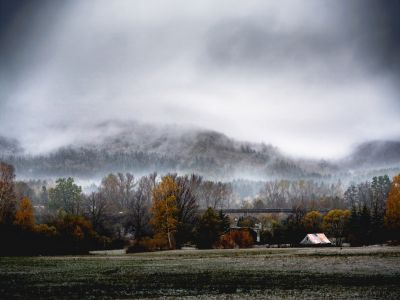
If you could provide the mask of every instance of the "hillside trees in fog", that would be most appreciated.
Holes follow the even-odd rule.
[[[154,132],[138,137],[127,133],[132,129],[127,127],[127,131],[105,139],[57,149],[49,153],[30,155],[21,151],[17,152],[3,151],[0,155],[1,159],[15,166],[18,174],[27,177],[64,177],[68,176],[85,177],[91,177],[112,172],[125,172],[146,173],[154,171],[162,173],[175,172],[190,173],[194,171],[207,177],[230,178],[250,177],[267,178],[297,178],[301,177],[316,178],[321,178],[337,171],[332,164],[322,164],[318,161],[305,161],[293,159],[285,156],[274,147],[261,144],[252,144],[235,141],[217,132],[189,132],[185,134],[174,132],[170,135],[165,136],[165,132]],[[147,127],[144,131],[150,131]]]
[[[341,200],[342,196],[342,185],[340,181],[331,184],[323,182],[318,182],[310,180],[276,180],[265,182],[259,193],[259,197],[254,200],[253,205],[257,205],[258,208],[264,207],[279,208],[290,208],[299,206],[310,209],[315,208],[336,208],[341,207],[344,205]]]
[[[14,187],[17,199],[24,197],[28,197],[34,205],[38,205],[47,206],[48,204],[48,191],[49,187],[53,187],[53,183],[49,182],[45,180],[35,179],[37,180],[17,181],[14,183]]]
[[[87,148],[80,148],[76,149],[70,148],[63,148],[51,153],[33,156],[29,155],[8,155],[2,159],[13,165],[18,170],[20,174],[30,177],[67,176],[73,175],[76,176],[92,176],[96,174],[106,174],[110,172],[122,171],[126,172],[132,170],[140,171],[153,170],[173,170],[178,168],[179,160],[174,156],[168,156],[158,153],[138,151],[117,151],[113,152],[102,150]]]
[[[35,198],[35,192],[33,188],[26,182],[22,181],[17,181],[14,183],[14,187],[17,199],[21,199],[24,197],[31,199]]]

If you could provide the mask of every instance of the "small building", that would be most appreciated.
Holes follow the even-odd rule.
[[[304,239],[300,242],[301,245],[308,246],[314,246],[312,245],[319,246],[325,246],[332,245],[331,241],[326,237],[324,233],[310,233],[312,234],[307,234]]]

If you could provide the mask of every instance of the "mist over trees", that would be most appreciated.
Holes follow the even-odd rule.
[[[346,188],[341,181],[331,183],[313,180],[275,180],[254,182],[241,180],[229,182],[214,181],[196,174],[182,175],[171,173],[164,175],[152,174],[136,177],[131,173],[110,173],[103,178],[98,186],[92,186],[86,192],[72,177],[60,178],[53,182],[37,180],[27,181],[15,181],[14,167],[1,161],[0,170],[0,230],[8,244],[1,252],[10,254],[29,253],[23,246],[24,241],[31,241],[34,254],[86,253],[90,249],[103,249],[128,247],[130,252],[176,249],[189,245],[201,248],[218,248],[249,247],[256,241],[255,230],[260,230],[260,243],[297,245],[306,233],[325,232],[338,246],[347,241],[353,245],[365,245],[389,241],[396,243],[399,239],[399,180],[398,176],[392,181],[387,175],[374,177],[369,181],[352,184]],[[291,213],[284,215],[257,214],[253,216],[242,216],[234,219],[224,214],[222,210],[231,208],[289,208]],[[253,195],[244,197],[239,192],[242,187]]]
[[[28,149],[21,149],[17,141],[2,138],[0,145],[0,158],[14,166],[18,175],[25,178],[48,178],[69,177],[90,178],[102,176],[109,173],[130,172],[142,175],[154,172],[165,174],[172,172],[183,174],[195,173],[210,178],[224,180],[233,180],[243,178],[254,180],[293,179],[344,180],[360,177],[369,178],[375,174],[366,174],[384,168],[395,168],[386,172],[392,177],[399,169],[400,158],[396,153],[397,146],[392,143],[370,143],[368,146],[375,156],[390,157],[390,161],[386,164],[382,159],[375,165],[362,146],[343,160],[331,160],[297,159],[289,157],[270,145],[237,141],[215,131],[181,128],[163,128],[155,126],[130,123],[117,125],[112,123],[98,127],[101,132],[107,132],[109,128],[117,127],[112,134],[104,133],[97,139],[72,144],[43,153],[30,153]],[[362,165],[365,169],[359,169],[354,162],[356,158],[365,161]],[[368,168],[370,162],[373,168]]]
[[[143,173],[154,171],[165,173],[170,171],[191,172],[195,170],[200,174],[216,177],[231,178],[236,174],[241,172],[254,176],[262,177],[271,176],[276,177],[285,176],[289,177],[306,176],[322,176],[317,172],[310,172],[304,169],[295,162],[281,158],[273,159],[267,154],[242,152],[233,148],[233,154],[231,158],[221,160],[208,154],[202,154],[185,156],[172,153],[167,154],[151,151],[126,151],[110,152],[102,150],[81,148],[80,149],[66,148],[47,155],[27,156],[19,156],[9,155],[1,158],[12,164],[26,177],[78,176],[88,178],[109,172],[121,171],[125,172],[132,171]]]
[[[294,181],[286,180],[277,180],[273,181],[267,181],[261,190],[258,200],[262,202],[254,202],[259,206],[283,208],[288,208],[296,206],[301,206],[305,208],[322,208],[343,207],[343,203],[340,199],[343,193],[343,187],[340,181],[330,184],[331,183],[320,182],[309,180],[298,180]]]

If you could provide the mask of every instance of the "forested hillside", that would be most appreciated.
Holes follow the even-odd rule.
[[[252,179],[293,178],[305,177],[312,178],[324,178],[339,170],[334,164],[323,160],[304,160],[292,158],[284,154],[274,146],[269,145],[237,141],[217,132],[204,130],[190,129],[183,130],[172,126],[166,127],[147,126],[134,124],[119,126],[117,131],[94,140],[82,141],[56,149],[47,153],[31,154],[28,148],[23,151],[16,141],[4,139],[0,149],[0,158],[5,161],[14,165],[18,175],[31,178],[38,177],[49,177],[71,175],[88,178],[109,172],[126,171],[142,174],[156,171],[161,173],[170,172],[189,173],[193,172],[207,176],[221,179],[248,178]]]
[[[117,130],[98,138],[84,142],[80,141],[45,153],[30,154],[29,149],[23,149],[17,140],[0,138],[0,158],[15,166],[17,175],[26,178],[38,178],[64,176],[76,176],[82,178],[92,178],[110,172],[131,172],[135,174],[146,174],[152,172],[167,173],[171,172],[186,173],[196,173],[210,178],[232,180],[240,178],[255,180],[288,179],[305,178],[327,180],[361,181],[377,175],[387,174],[392,176],[398,173],[400,165],[400,142],[388,141],[372,142],[359,145],[353,152],[343,159],[333,161],[294,158],[284,154],[277,148],[271,145],[252,143],[234,140],[219,132],[194,129],[183,129],[172,126],[162,127],[133,124],[118,124]]]

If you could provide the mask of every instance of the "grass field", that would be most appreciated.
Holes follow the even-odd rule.
[[[0,299],[24,298],[35,299],[70,299],[149,298],[178,297],[207,299],[212,298],[223,298],[236,299],[251,298],[318,299],[322,298],[349,299],[400,299],[400,247],[366,247],[364,248],[327,248],[311,249],[307,248],[227,250],[184,250],[126,255],[41,257],[0,257]]]

